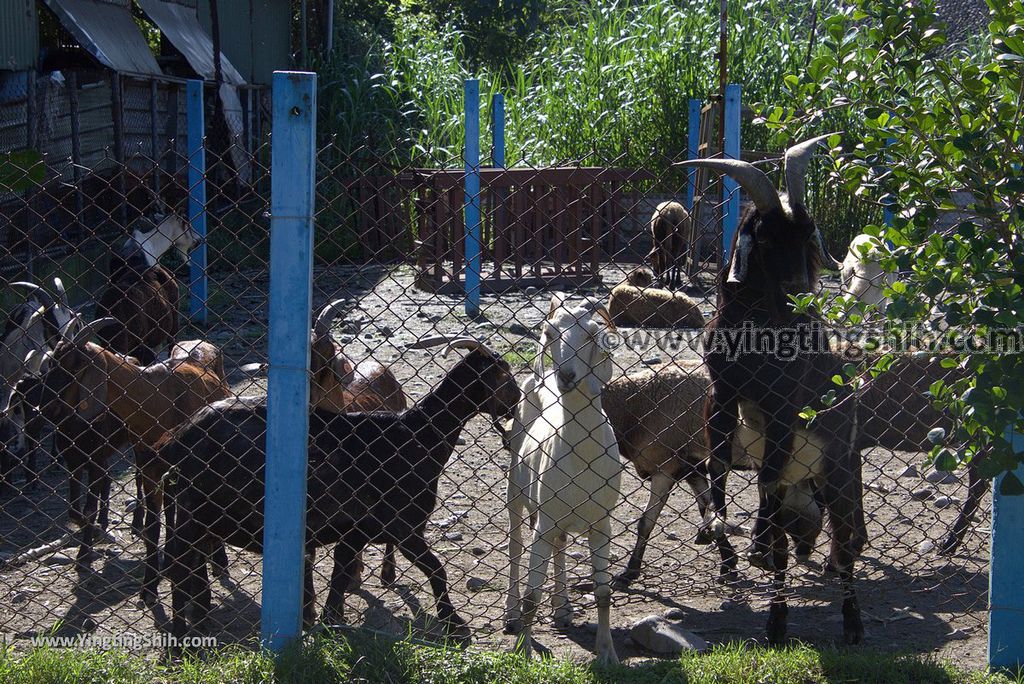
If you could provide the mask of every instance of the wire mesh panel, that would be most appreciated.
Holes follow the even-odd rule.
[[[728,273],[719,276],[721,184],[711,183],[691,213],[682,204],[687,174],[659,154],[637,169],[606,158],[537,168],[524,158],[482,173],[482,314],[464,316],[465,251],[461,159],[422,156],[411,164],[333,139],[323,141],[317,160],[317,210],[311,345],[311,435],[307,542],[316,612],[323,621],[404,634],[469,637],[478,645],[511,647],[524,616],[515,596],[509,599],[509,495],[526,549],[519,581],[527,583],[534,527],[554,526],[554,547],[564,544],[567,588],[543,582],[558,598],[541,602],[532,636],[554,649],[592,651],[605,578],[594,579],[585,522],[608,526],[611,590],[611,635],[620,657],[642,652],[627,630],[645,616],[667,612],[711,642],[762,636],[774,579],[745,560],[759,504],[756,463],[764,439],[747,430],[734,444],[723,530],[737,552],[706,535],[708,451],[704,409],[710,383],[701,336]],[[0,528],[0,632],[17,638],[133,635],[139,645],[172,629],[171,618],[189,617],[186,634],[207,634],[222,643],[251,641],[259,630],[267,316],[270,146],[251,114],[260,97],[242,93],[245,145],[208,145],[210,324],[196,328],[186,314],[188,278],[182,259],[194,242],[185,215],[183,176],[163,173],[156,188],[145,168],[186,169],[180,145],[136,146],[129,158],[69,185],[34,183],[5,200],[6,236],[5,420]],[[981,653],[987,566],[987,499],[965,478],[924,467],[929,431],[947,423],[924,395],[948,370],[919,356],[905,355],[858,401],[856,446],[863,483],[865,545],[853,572],[870,645],[936,648],[957,637]],[[790,635],[816,642],[841,635],[839,584],[825,576],[835,522],[828,513],[818,534],[826,471],[806,462],[808,474],[783,481],[799,500],[782,514],[812,513],[784,523],[799,561],[789,569]],[[128,88],[129,112],[176,107],[168,95]],[[976,506],[954,552],[940,556],[962,508]],[[559,438],[538,474],[534,457],[544,428]],[[554,490],[541,502],[523,493],[541,478]],[[838,274],[825,273],[820,287],[838,294]],[[699,250],[695,275],[685,272],[690,249]],[[850,440],[850,435],[818,434],[820,440]]]

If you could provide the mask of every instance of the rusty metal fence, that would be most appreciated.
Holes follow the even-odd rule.
[[[436,168],[394,168],[365,149],[345,150],[325,140],[318,163],[312,308],[309,312],[311,419],[308,533],[319,540],[307,559],[321,619],[403,635],[457,635],[485,647],[509,648],[516,638],[506,633],[509,550],[508,476],[517,440],[507,420],[520,395],[505,379],[525,388],[543,358],[554,290],[568,292],[567,310],[588,297],[607,304],[617,335],[602,401],[622,455],[610,517],[611,623],[619,657],[646,652],[630,628],[650,614],[664,615],[711,642],[761,637],[773,589],[771,576],[742,559],[724,566],[716,545],[698,543],[705,451],[703,410],[708,383],[698,333],[715,310],[719,259],[708,260],[671,290],[664,286],[672,273],[643,270],[684,256],[688,223],[670,226],[671,239],[651,237],[651,218],[669,217],[666,201],[685,202],[687,174],[657,156],[647,169],[622,169],[612,160],[537,169],[526,159],[484,172],[482,313],[464,315],[463,159],[437,160]],[[178,180],[170,179],[160,191],[124,183],[129,163],[71,184],[35,184],[5,201],[2,475],[0,498],[0,633],[21,647],[40,637],[118,637],[125,646],[166,646],[154,637],[173,632],[214,636],[219,644],[253,641],[259,633],[269,288],[270,144],[264,137],[246,156],[253,180],[238,194],[230,177],[211,178],[208,237],[209,325],[193,325],[186,304],[190,274],[182,258],[195,243],[182,208],[160,198]],[[967,477],[926,468],[927,441],[907,442],[941,423],[926,396],[939,365],[906,362],[883,389],[905,412],[867,417],[892,429],[861,454],[867,539],[855,572],[869,645],[933,651],[956,642],[980,660],[984,646],[989,506],[982,487],[969,491]],[[827,526],[809,537],[789,573],[790,635],[812,642],[839,639],[838,585],[825,575],[831,539]],[[564,555],[572,617],[562,608],[534,628],[535,640],[559,652],[592,651],[598,604],[585,535],[569,536]],[[728,481],[727,535],[742,551],[748,544],[758,503],[756,474],[739,459]],[[135,155],[131,167],[188,167],[174,145],[158,156]],[[978,505],[954,549],[947,540],[964,505]],[[447,591],[452,609],[465,623],[438,621],[435,597]],[[461,340],[449,354],[423,346],[438,335]],[[696,220],[697,235],[719,231],[713,210]],[[649,515],[642,564],[636,549],[638,520]],[[703,205],[723,206],[720,184],[711,184]],[[820,287],[838,294],[838,275],[826,272]],[[414,541],[389,538],[406,530]],[[208,150],[208,168],[221,161]],[[538,617],[551,615],[545,598]],[[827,245],[839,257],[846,245]]]

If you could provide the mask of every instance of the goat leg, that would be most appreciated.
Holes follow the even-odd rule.
[[[794,437],[793,425],[796,419],[796,412],[788,405],[784,405],[768,418],[765,428],[765,445],[764,458],[758,473],[759,505],[755,521],[752,542],[747,554],[748,561],[752,566],[771,571],[775,570],[773,562],[776,538],[785,533],[779,526],[779,514],[782,507],[781,482],[782,471],[788,457],[792,452]]]
[[[385,552],[381,568],[381,581],[386,585],[392,585],[396,582],[397,578],[396,552],[394,544],[388,543],[385,548]]]
[[[776,536],[773,546],[773,564],[775,568],[773,578],[772,597],[769,609],[769,617],[766,630],[768,643],[772,646],[780,646],[784,644],[786,638],[787,628],[788,608],[786,590],[786,573],[788,562],[787,538],[783,533]]]
[[[533,539],[530,548],[526,588],[522,603],[521,621],[522,627],[517,647],[527,657],[531,656],[533,647],[532,638],[532,629],[540,599],[541,589],[547,576],[547,568],[558,531],[551,522],[541,515],[535,527]]]
[[[350,585],[358,560],[359,555],[363,552],[368,542],[368,538],[354,529],[341,538],[334,547],[333,554],[333,566],[328,593],[324,606],[321,621],[327,624],[342,624],[344,620],[344,595]]]
[[[595,647],[596,661],[601,665],[617,664],[619,660],[615,651],[610,629],[611,588],[610,583],[611,577],[609,572],[610,560],[610,542],[611,536],[610,519],[606,516],[589,530],[589,540],[593,569],[593,577],[598,613],[598,623]]]
[[[159,547],[159,538],[160,496],[153,486],[144,497],[144,514],[143,537],[145,549],[144,576],[141,591],[141,599],[149,605],[156,602],[159,579],[158,557]],[[205,561],[203,564],[205,572]]]
[[[698,528],[696,543],[705,545],[726,536],[726,483],[732,460],[732,437],[738,422],[738,404],[737,397],[722,398],[713,385],[705,407],[706,436],[711,449],[707,466],[710,483],[709,492],[710,498],[708,508]]]
[[[674,478],[663,472],[659,471],[654,474],[651,481],[651,491],[647,505],[637,525],[637,540],[633,551],[627,564],[627,568],[615,578],[615,585],[626,588],[632,582],[639,578],[646,547],[660,515],[676,482]],[[704,485],[700,493],[696,492],[699,500],[702,494],[704,499],[700,506],[700,510],[702,517],[706,508],[707,484],[705,479],[701,478]]]
[[[986,491],[988,483],[986,479],[980,476],[976,464],[972,461],[968,467],[969,484],[967,497],[961,510],[952,528],[939,547],[939,553],[945,555],[951,555],[959,548]]]
[[[468,634],[467,624],[457,613],[451,601],[448,589],[447,576],[443,566],[430,549],[423,534],[423,530],[417,530],[398,542],[398,547],[402,554],[428,578],[433,593],[437,604],[438,619],[444,624],[447,633]]]
[[[831,560],[838,574],[842,591],[842,606],[844,641],[851,645],[861,643],[864,631],[858,599],[853,584],[853,566],[859,553],[858,546],[859,527],[863,514],[863,491],[861,481],[860,454],[852,450],[845,454],[834,454],[834,447],[827,455],[834,465],[827,474],[824,490],[824,497],[827,502],[832,533]]]
[[[567,535],[563,532],[554,538],[553,557],[553,569],[554,585],[551,597],[551,605],[553,612],[553,623],[555,627],[562,628],[571,626],[573,613],[568,594],[565,559],[566,555]]]
[[[520,593],[520,565],[524,550],[522,538],[522,532],[525,521],[525,512],[517,502],[512,502],[508,505],[509,521],[509,540],[508,545],[509,567],[509,580],[506,596],[504,620],[504,634],[516,634],[522,631],[523,625],[521,618]]]

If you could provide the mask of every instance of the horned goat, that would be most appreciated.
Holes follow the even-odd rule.
[[[88,341],[103,326],[118,324],[110,319],[97,319],[84,326],[74,337],[67,336],[57,344],[42,382],[41,412],[59,428],[65,419],[78,420],[91,424],[106,417],[108,412],[124,423],[133,447],[144,507],[143,534],[146,557],[142,596],[147,601],[153,600],[158,579],[156,559],[160,531],[159,518],[162,501],[161,478],[166,468],[155,455],[154,448],[164,435],[200,408],[230,395],[225,379],[212,369],[188,357],[145,366],[136,365],[135,360],[112,352]]]
[[[686,252],[686,231],[690,222],[689,212],[677,201],[666,201],[657,205],[650,220],[650,230],[652,241],[652,248],[648,256],[655,275],[663,286],[676,289],[682,285]]]
[[[466,626],[450,601],[445,570],[424,539],[425,526],[437,503],[438,480],[468,419],[483,412],[497,419],[511,414],[521,397],[508,364],[479,341],[468,338],[430,338],[412,346],[423,347],[447,343],[447,350],[465,348],[470,352],[451,369],[436,388],[410,408],[399,413],[333,413],[317,409],[311,413],[305,538],[307,555],[320,546],[334,544],[334,567],[324,611],[325,621],[343,620],[345,592],[350,583],[358,554],[369,543],[391,542],[428,578],[438,605],[438,617],[452,631]],[[160,450],[159,459],[171,466],[168,478],[175,514],[166,550],[168,575],[172,585],[173,633],[181,637],[188,627],[184,610],[189,601],[196,601],[194,627],[201,629],[210,608],[210,593],[202,551],[219,540],[257,553],[262,552],[266,411],[263,398],[242,398],[215,403],[199,412],[172,433]],[[305,565],[304,617],[313,620],[314,604],[311,563]]]
[[[757,470],[759,503],[748,561],[775,574],[767,631],[769,643],[778,644],[785,639],[787,612],[785,582],[788,553],[781,512],[786,487],[811,477],[822,482],[822,499],[828,509],[832,535],[831,562],[838,572],[842,589],[843,632],[846,643],[860,643],[864,630],[853,580],[853,566],[866,537],[860,457],[855,449],[856,411],[850,396],[839,397],[833,406],[817,414],[813,436],[819,440],[811,450],[796,441],[802,407],[814,404],[833,386],[834,365],[816,318],[793,312],[788,296],[812,290],[822,266],[836,268],[804,203],[805,173],[814,148],[829,136],[820,136],[793,146],[785,152],[785,174],[788,193],[779,194],[767,175],[746,161],[723,159],[702,159],[680,162],[684,166],[702,166],[732,176],[754,202],[754,208],[744,213],[733,237],[730,265],[719,277],[717,311],[705,331],[705,354],[711,385],[705,409],[709,450],[710,501],[707,515],[701,524],[699,540],[708,542],[725,534],[726,480],[731,465],[733,442],[741,402],[747,416],[762,415],[766,439],[763,459]],[[758,336],[769,334],[778,346],[770,352],[758,344],[742,344],[745,328]],[[804,462],[805,454],[823,454],[811,462]]]
[[[96,311],[97,318],[110,317],[121,323],[97,332],[105,347],[113,351],[134,356],[144,364],[149,364],[156,360],[156,352],[165,345],[171,346],[179,328],[179,304],[180,296],[178,284],[171,272],[159,264],[160,257],[172,248],[185,260],[199,238],[188,222],[172,213],[165,215],[157,215],[148,231],[137,227],[133,234],[110,259],[110,284],[100,296]]]
[[[623,326],[639,326],[655,328],[703,328],[705,320],[698,303],[683,293],[653,287],[653,277],[650,270],[639,267],[628,274],[625,281],[614,287],[609,297],[607,309],[614,323]]]
[[[510,522],[509,539],[510,570],[505,619],[506,633],[520,633],[524,652],[532,653],[532,629],[549,560],[554,553],[555,588],[552,596],[555,624],[567,625],[573,617],[566,587],[565,548],[568,533],[588,533],[598,611],[596,654],[599,663],[618,662],[610,630],[611,581],[610,560],[611,514],[619,499],[622,463],[614,433],[602,406],[602,392],[612,373],[612,362],[602,335],[615,329],[603,305],[591,300],[570,310],[556,293],[542,329],[535,377],[528,381],[515,419],[524,435],[512,457],[508,478],[507,501]],[[525,516],[533,522],[525,596],[519,594],[519,568],[523,551],[522,532]],[[545,356],[551,356],[552,371],[546,371]]]

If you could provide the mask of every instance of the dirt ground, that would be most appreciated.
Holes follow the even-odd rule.
[[[866,644],[872,648],[932,652],[954,658],[966,667],[984,664],[989,522],[978,519],[957,556],[938,557],[927,546],[944,536],[959,507],[940,508],[910,495],[924,486],[961,502],[966,494],[966,482],[930,485],[917,476],[900,476],[910,463],[923,470],[924,454],[875,450],[865,453],[864,471],[870,542],[858,566],[857,583],[865,616]],[[67,534],[66,477],[60,464],[51,464],[38,491],[4,495],[0,503],[0,634],[17,645],[52,630],[61,635],[151,635],[166,626],[167,612],[147,610],[137,598],[142,572],[142,544],[130,533],[128,504],[134,493],[128,452],[116,460],[110,531],[89,571],[76,572],[72,547],[20,565],[2,564],[22,552]],[[462,332],[485,338],[510,358],[533,347],[528,335],[546,312],[548,293],[532,291],[484,297],[483,317],[471,321],[461,313],[461,300],[414,290],[408,268],[362,267],[317,269],[315,305],[343,296],[349,305],[333,331],[353,360],[370,356],[391,367],[413,400],[423,397],[453,362],[434,351],[403,350],[403,346],[431,331]],[[505,649],[513,643],[501,630],[507,569],[504,471],[509,457],[486,419],[471,420],[441,482],[440,503],[429,527],[429,539],[447,569],[456,607],[471,626],[473,647]],[[645,573],[631,589],[614,593],[612,620],[619,658],[647,657],[629,639],[629,628],[643,616],[666,613],[711,643],[750,639],[762,640],[767,613],[767,576],[740,561],[741,581],[730,587],[716,584],[717,555],[713,548],[693,544],[697,512],[689,490],[677,487],[647,551]],[[234,390],[245,395],[263,391],[265,379],[247,380],[236,370],[242,364],[266,359],[266,277],[260,273],[239,273],[212,285],[211,308],[217,321],[203,334],[224,349]],[[349,623],[394,633],[424,633],[435,608],[424,578],[401,559],[397,587],[381,587],[378,570],[382,549],[370,547],[364,588],[346,602]],[[810,563],[791,572],[790,636],[824,645],[841,639],[838,585],[820,575],[828,538],[825,533]],[[231,550],[230,581],[215,583],[212,633],[222,642],[250,642],[258,632],[261,558]],[[536,640],[557,654],[585,660],[591,656],[596,618],[585,539],[571,540],[568,555],[572,599],[578,613],[571,629],[557,630],[544,623],[535,632]],[[647,498],[647,488],[628,466],[614,522],[614,567],[621,570],[635,539],[634,525]],[[696,354],[691,350],[648,347],[618,349],[614,358],[620,372]],[[748,472],[730,476],[730,518],[744,524],[757,500]],[[332,563],[322,552],[317,562],[318,595],[323,598]],[[621,269],[605,269],[604,284],[590,292],[603,295],[621,279]],[[713,291],[704,290],[706,313],[712,309]],[[169,610],[168,586],[162,583],[162,604]],[[747,540],[737,537],[733,543],[742,551]],[[191,329],[182,338],[200,336]]]

